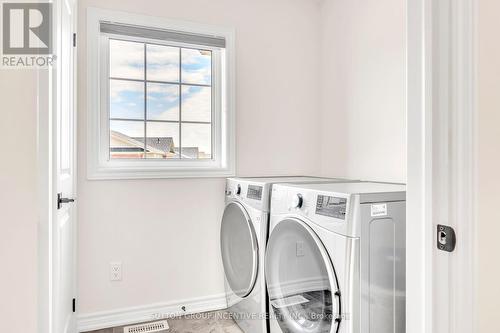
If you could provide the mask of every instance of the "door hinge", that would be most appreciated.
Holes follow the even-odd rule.
[[[76,47],[77,45],[77,34],[75,33],[73,33],[73,47]]]
[[[74,314],[76,311],[76,300],[74,297],[72,300],[72,310]]]

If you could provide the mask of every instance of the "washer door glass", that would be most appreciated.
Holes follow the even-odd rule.
[[[340,318],[340,295],[334,269],[325,248],[313,230],[301,221],[294,219],[287,219],[278,223],[270,235],[266,251],[265,272],[271,306],[270,316],[274,316],[283,332],[292,333],[325,333],[336,332],[339,326]]]
[[[241,204],[237,203],[231,203],[226,206],[223,216],[221,227],[221,244],[222,258],[226,279],[231,289],[238,297],[243,298],[249,295],[254,287],[257,275],[258,263],[258,246],[255,232],[250,219],[247,213]]]

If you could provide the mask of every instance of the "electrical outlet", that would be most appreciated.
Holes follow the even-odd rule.
[[[122,279],[122,263],[120,262],[111,262],[110,265],[110,281],[121,281]]]

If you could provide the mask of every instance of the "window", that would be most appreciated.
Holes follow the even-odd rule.
[[[89,97],[88,177],[92,179],[224,176],[232,175],[234,170],[234,152],[233,125],[234,103],[232,83],[234,34],[231,30],[169,21],[163,19],[92,9],[89,13],[88,31]]]
[[[109,49],[109,81],[110,159],[120,158],[135,159],[139,158],[166,159],[212,159],[213,113],[213,97],[212,74],[213,51],[202,48],[189,48],[109,38],[107,42]]]

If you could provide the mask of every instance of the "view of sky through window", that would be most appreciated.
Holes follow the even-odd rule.
[[[169,46],[109,39],[109,106],[110,128],[110,158],[143,159],[212,159],[212,52],[207,50]]]

